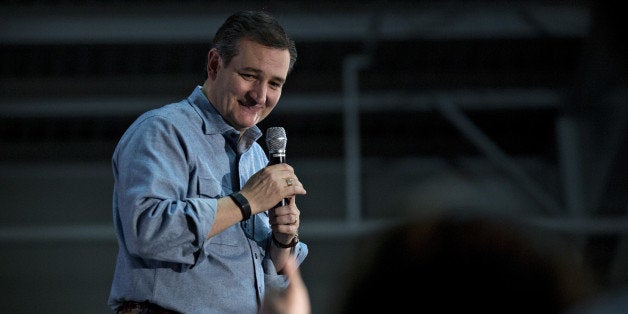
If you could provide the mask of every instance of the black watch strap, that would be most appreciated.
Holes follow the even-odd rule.
[[[229,195],[231,198],[239,208],[243,216],[242,221],[248,220],[250,218],[251,214],[251,210],[250,205],[247,199],[239,192],[235,192]]]
[[[291,242],[288,244],[286,244],[279,242],[275,237],[273,232],[272,235],[271,235],[273,243],[280,248],[292,248],[296,246],[299,241],[299,238],[297,233],[294,237],[293,237]]]

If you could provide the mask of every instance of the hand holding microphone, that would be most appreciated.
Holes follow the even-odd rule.
[[[288,197],[283,199],[273,208],[269,210],[269,218],[273,232],[273,241],[275,245],[281,248],[289,248],[293,247],[299,242],[298,233],[300,212],[297,207],[294,198],[295,192]],[[282,127],[272,127],[267,130],[267,136],[266,140],[269,156],[269,167],[280,165],[285,165],[286,159],[286,155],[287,137],[285,131]],[[296,189],[302,186],[293,171],[289,176],[283,178],[288,188]]]
[[[252,214],[271,209],[285,206],[290,204],[290,199],[296,195],[305,195],[306,191],[296,175],[293,168],[289,164],[285,163],[286,147],[287,139],[284,129],[280,127],[273,127],[268,129],[266,141],[268,146],[269,156],[269,161],[268,166],[255,173],[245,184],[241,192],[247,199],[251,207]],[[296,219],[293,217],[292,222]]]

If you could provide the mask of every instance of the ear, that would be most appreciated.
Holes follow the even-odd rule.
[[[208,78],[212,79],[212,80],[216,78],[217,72],[219,68],[221,60],[220,56],[218,52],[215,48],[213,48],[209,51],[208,56],[208,60],[206,69],[207,75]]]

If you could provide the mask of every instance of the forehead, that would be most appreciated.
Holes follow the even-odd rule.
[[[238,54],[234,56],[231,62],[236,69],[247,69],[261,72],[285,80],[288,72],[290,61],[290,55],[288,50],[268,47],[247,39],[241,40],[238,46]]]

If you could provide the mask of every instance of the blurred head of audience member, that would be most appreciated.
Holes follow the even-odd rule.
[[[401,223],[367,236],[360,246],[357,271],[348,277],[347,295],[340,305],[340,313],[360,313],[384,308],[387,312],[414,312],[424,309],[441,313],[475,311],[483,313],[562,313],[591,296],[598,288],[577,253],[568,243],[522,224],[515,217],[473,210],[439,210],[434,212],[406,219]]]

